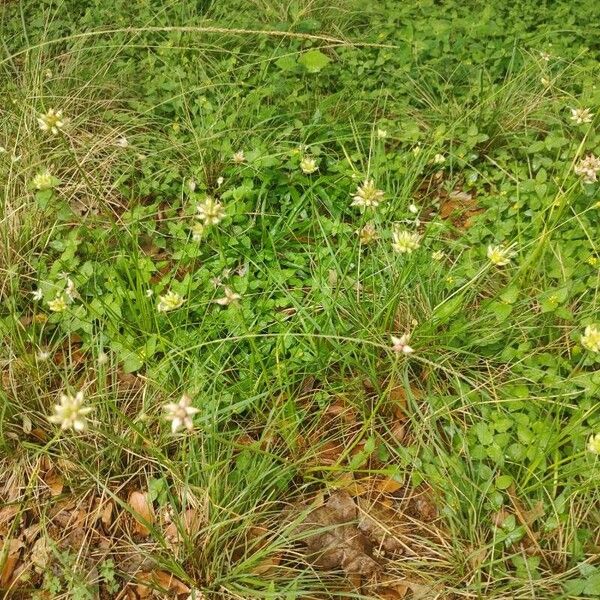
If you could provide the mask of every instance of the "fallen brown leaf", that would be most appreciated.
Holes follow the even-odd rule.
[[[266,557],[261,560],[257,566],[252,569],[252,573],[258,575],[263,575],[267,573],[279,565],[282,559],[281,554],[275,554]]]
[[[404,485],[391,478],[383,478],[375,481],[374,489],[379,492],[391,494],[401,489]]]
[[[52,468],[44,475],[43,479],[45,483],[48,487],[52,496],[54,497],[59,495],[62,493],[64,486],[64,481],[62,475]]]
[[[165,537],[173,547],[179,545],[183,542],[182,533],[189,539],[187,540],[191,542],[201,529],[203,522],[202,517],[198,510],[189,508],[185,511],[182,517],[173,520],[165,529]]]
[[[384,587],[379,588],[376,592],[377,596],[375,597],[385,600],[400,600],[406,597],[406,596],[410,590],[410,586],[403,584],[397,584],[393,585],[387,585]]]
[[[14,519],[19,512],[19,508],[16,504],[0,507],[0,536],[7,536],[11,528],[12,528]]]
[[[5,540],[0,551],[0,557],[5,557],[3,567],[0,576],[0,588],[6,588],[11,581],[15,567],[20,557],[21,549],[25,546],[20,540],[14,539],[9,539]]]
[[[136,586],[138,592],[146,593],[144,588],[151,589],[158,588],[178,596],[185,594],[190,594],[191,590],[188,586],[171,574],[165,571],[160,570],[156,570],[151,572],[140,573],[137,580],[141,581]],[[149,594],[143,595],[139,594],[139,598],[147,598]]]
[[[335,491],[324,505],[311,511],[300,529],[305,533],[310,533],[303,541],[306,545],[307,555],[309,559],[314,565],[323,569],[343,569],[347,575],[359,575],[370,576],[379,570],[379,565],[371,556],[372,549],[369,539],[357,528],[358,508],[351,496],[345,491]]]
[[[111,500],[107,500],[104,505],[102,509],[101,515],[100,519],[105,528],[109,528],[113,520],[113,516],[114,502]]]
[[[151,532],[147,525],[153,524],[155,520],[155,516],[153,508],[149,498],[148,494],[144,492],[134,491],[129,496],[128,502],[133,511],[134,515],[133,532],[146,536]]]

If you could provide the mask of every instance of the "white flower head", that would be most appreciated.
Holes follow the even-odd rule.
[[[224,296],[213,301],[222,306],[227,306],[241,299],[241,295],[235,292],[230,288],[228,286],[224,286]]]
[[[77,294],[77,293],[74,282],[73,281],[70,277],[67,277],[67,283],[66,287],[65,292],[70,301],[73,301]]]
[[[52,189],[57,184],[57,180],[52,175],[49,169],[46,169],[35,175],[32,181],[33,187],[37,190],[45,190]]]
[[[356,231],[361,245],[368,245],[372,243],[378,239],[378,234],[376,229],[373,223],[367,223],[360,229]]]
[[[410,212],[413,214],[417,214],[419,211],[419,209],[417,205],[413,203],[411,203],[408,207],[409,212]]]
[[[83,407],[84,397],[83,392],[79,391],[75,396],[68,394],[61,394],[59,404],[55,405],[54,410],[54,414],[47,419],[52,423],[59,424],[63,430],[72,428],[78,431],[83,431],[86,427],[86,417],[93,409],[90,407]]]
[[[60,130],[64,128],[65,122],[62,111],[51,108],[44,114],[40,114],[37,119],[39,127],[42,131],[51,133],[54,135],[58,134]]]
[[[108,354],[103,351],[98,352],[97,360],[97,364],[100,366],[105,365],[109,362],[109,358]]]
[[[435,164],[442,164],[446,161],[446,157],[442,154],[439,153],[434,155],[433,162]]]
[[[395,252],[409,254],[420,247],[420,234],[414,232],[410,232],[406,230],[400,229],[397,225],[392,232],[392,247]]]
[[[357,206],[361,208],[377,208],[383,199],[385,192],[376,187],[373,179],[366,179],[363,184],[358,186],[353,197],[352,206]]]
[[[497,266],[506,266],[515,255],[515,253],[513,250],[502,245],[488,245],[487,252],[487,257],[491,263]]]
[[[218,188],[222,185],[224,181],[224,177],[223,176],[219,176],[216,181],[217,187]]]
[[[175,433],[184,427],[189,431],[193,430],[193,425],[192,416],[200,411],[199,409],[191,406],[192,399],[186,394],[184,394],[178,403],[166,403],[163,408],[166,412],[165,419],[171,422],[171,427],[172,433]]]
[[[196,189],[196,185],[197,185],[194,179],[189,178],[189,179],[186,180],[186,186],[189,192],[193,193]]]
[[[581,177],[584,183],[591,184],[596,182],[600,171],[600,159],[592,154],[590,154],[581,159],[574,169],[575,174]]]
[[[53,312],[64,312],[68,307],[68,303],[64,295],[59,293],[55,297],[55,298],[47,302],[48,308]]]
[[[241,164],[245,162],[246,158],[243,150],[236,151],[233,155],[232,159],[235,164]]]
[[[548,52],[544,51],[540,51],[539,54],[540,59],[545,62],[549,62],[551,58],[551,56]]]
[[[39,288],[37,288],[37,289],[31,292],[32,297],[34,301],[39,301],[43,299],[43,293],[41,289]]]
[[[595,324],[589,324],[585,329],[580,341],[583,347],[592,352],[596,353],[600,353],[600,328]]]
[[[145,296],[148,298],[152,297],[154,293],[154,291],[150,288],[148,288],[145,293]]]
[[[593,454],[600,455],[600,433],[596,433],[591,435],[588,441],[587,448],[588,451]]]
[[[306,156],[300,161],[300,168],[304,174],[311,174],[318,170],[318,165],[316,159]]]
[[[203,221],[205,225],[216,225],[222,221],[225,216],[225,210],[222,204],[208,195],[203,202],[198,204],[196,208],[197,212],[197,218]]]
[[[393,335],[391,336],[392,346],[392,350],[397,353],[410,354],[414,352],[414,350],[409,344],[410,338],[410,334],[404,334],[399,337]]]
[[[572,108],[571,111],[571,119],[574,123],[578,125],[591,123],[594,115],[589,108]]]
[[[192,239],[197,242],[201,241],[205,232],[206,228],[204,224],[199,222],[193,224],[191,228],[192,234]]]
[[[50,357],[50,352],[49,352],[45,350],[39,350],[36,354],[36,360],[39,362],[46,362]]]
[[[168,312],[177,309],[183,305],[185,301],[184,297],[177,293],[172,291],[169,291],[163,295],[159,296],[159,300],[157,306],[158,312]]]
[[[115,142],[117,146],[122,148],[126,148],[129,146],[129,142],[127,138],[124,136],[120,136],[122,137],[117,138],[116,142]]]
[[[388,137],[388,133],[387,130],[380,128],[378,128],[376,134],[378,139],[384,139]]]

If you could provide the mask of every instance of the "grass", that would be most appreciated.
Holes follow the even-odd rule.
[[[573,170],[585,155],[600,154],[598,64],[594,26],[584,2],[478,8],[415,3],[291,2],[110,3],[8,2],[2,9],[0,202],[1,346],[0,590],[13,598],[445,598],[599,598],[598,458],[587,444],[600,431],[598,353],[582,336],[599,319],[598,183],[585,183]],[[48,422],[61,395],[81,393],[92,411],[83,432]],[[192,431],[172,432],[164,407],[187,394],[196,409]],[[223,204],[226,217],[194,239],[197,209],[209,194]],[[368,177],[386,194],[376,210],[350,206],[356,189]],[[391,245],[394,226],[420,234],[419,248],[400,254]],[[40,130],[37,119],[51,108],[63,110],[66,124],[56,136]],[[514,248],[512,260],[499,267],[486,258],[488,245]],[[175,311],[157,311],[159,298],[171,290],[185,299]],[[395,352],[390,337],[409,333],[413,354]],[[36,189],[33,178],[47,168],[55,178],[46,189]],[[576,124],[570,109],[590,108],[591,122]],[[357,232],[369,225],[377,235],[371,244],[361,244]],[[304,174],[301,159],[314,157],[319,169]],[[227,286],[241,299],[220,306]],[[64,312],[50,308],[57,294],[67,300]]]

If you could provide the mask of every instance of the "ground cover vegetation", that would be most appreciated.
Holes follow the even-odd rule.
[[[599,4],[581,0],[548,2],[282,0],[8,0],[2,4],[0,74],[0,591],[19,599],[182,599],[469,598],[600,598],[600,298],[600,85]]]

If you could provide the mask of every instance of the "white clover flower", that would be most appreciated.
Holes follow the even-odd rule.
[[[571,119],[574,123],[578,125],[591,123],[594,115],[589,108],[581,108],[579,109],[575,108],[571,110]]]
[[[149,289],[146,290],[145,294],[147,298],[149,298],[153,296],[154,292],[153,290],[149,288]]]
[[[225,216],[225,211],[222,204],[208,195],[203,202],[197,205],[197,217],[205,223],[205,225],[216,225],[222,221]]]
[[[441,250],[436,250],[438,251],[433,252],[431,256],[433,260],[440,261],[445,257],[445,253]]]
[[[224,297],[214,300],[214,302],[222,306],[227,306],[241,299],[241,295],[235,292],[230,288],[228,286],[224,286]]]
[[[591,453],[598,455],[600,455],[600,433],[596,433],[591,435],[588,441],[587,450]]]
[[[409,212],[413,213],[411,214],[416,214],[419,212],[419,208],[413,203],[411,203],[408,207]]]
[[[420,246],[420,235],[416,233],[403,230],[396,226],[392,233],[392,247],[395,252],[402,253],[406,253],[410,254]]]
[[[216,181],[217,185],[217,189],[218,188],[222,185],[224,181],[224,177],[220,176],[219,176]]]
[[[540,51],[539,54],[540,59],[545,62],[549,62],[551,58],[551,56],[548,52],[542,51]]]
[[[409,344],[410,338],[410,334],[403,334],[401,337],[391,336],[392,344],[392,350],[397,353],[410,354],[414,352],[414,350]]]
[[[47,169],[37,174],[33,179],[32,183],[35,189],[40,190],[45,190],[52,189],[56,184],[56,179],[52,175],[49,169]]]
[[[192,239],[197,242],[201,241],[205,232],[205,225],[202,223],[196,223],[191,227],[192,233]]]
[[[168,312],[177,309],[183,305],[185,301],[184,297],[177,293],[169,290],[166,294],[159,296],[159,300],[157,306],[158,312]]]
[[[98,354],[97,359],[97,363],[99,366],[106,365],[109,361],[109,356],[104,351],[100,351]]]
[[[584,331],[584,335],[580,339],[582,346],[591,352],[600,353],[600,330],[596,324],[587,325]]]
[[[359,238],[359,243],[362,245],[368,245],[372,243],[378,239],[378,235],[374,225],[372,223],[368,223],[360,229],[356,231]]]
[[[47,361],[50,357],[50,352],[43,350],[39,350],[36,355],[36,360],[39,362],[43,362]]]
[[[51,108],[44,114],[40,114],[37,119],[39,127],[42,131],[49,132],[56,136],[64,126],[65,122],[63,118],[62,110],[56,110]]]
[[[243,150],[236,151],[233,155],[232,159],[235,164],[241,164],[245,162],[246,158]]]
[[[384,139],[388,137],[388,133],[387,130],[386,130],[379,128],[377,130],[377,138],[380,139]]]
[[[34,301],[39,301],[43,299],[43,293],[41,289],[39,288],[37,288],[37,289],[31,292],[32,297]]]
[[[488,245],[487,252],[487,256],[491,263],[497,266],[503,266],[507,265],[514,256],[515,252],[510,249],[502,245]]]
[[[195,180],[191,179],[187,179],[186,182],[186,186],[189,192],[193,193],[196,189],[196,184]]]
[[[115,142],[117,146],[122,148],[126,148],[129,146],[129,142],[127,138],[124,136],[120,136],[122,137],[117,138],[116,142]]]
[[[178,403],[167,403],[163,408],[166,412],[165,419],[171,421],[171,427],[172,433],[175,433],[184,427],[189,431],[193,430],[193,425],[192,416],[200,411],[199,409],[191,406],[191,398],[186,394],[184,394]]]
[[[358,186],[353,197],[352,206],[357,206],[361,208],[377,208],[384,197],[384,191],[376,188],[375,184],[373,179],[366,179],[363,184]]]
[[[68,309],[68,303],[64,295],[59,293],[55,298],[47,302],[48,308],[53,312],[62,312]]]
[[[575,166],[574,171],[576,175],[582,177],[584,183],[591,184],[597,181],[598,172],[600,172],[600,159],[593,154],[589,154],[584,158],[580,159],[579,163]]]
[[[300,163],[300,168],[304,174],[311,174],[318,170],[318,165],[315,159],[311,157],[305,156]]]
[[[70,301],[73,301],[77,295],[77,292],[74,283],[70,277],[67,277],[67,284],[65,290],[65,292]]]
[[[446,161],[446,157],[442,154],[439,153],[434,155],[433,162],[435,164],[441,164],[445,162]]]
[[[93,409],[90,407],[83,407],[84,395],[81,391],[74,396],[67,394],[62,394],[60,398],[60,404],[55,405],[54,410],[54,415],[48,417],[48,421],[55,424],[59,424],[63,430],[73,428],[77,431],[83,431],[86,427],[86,417]]]

